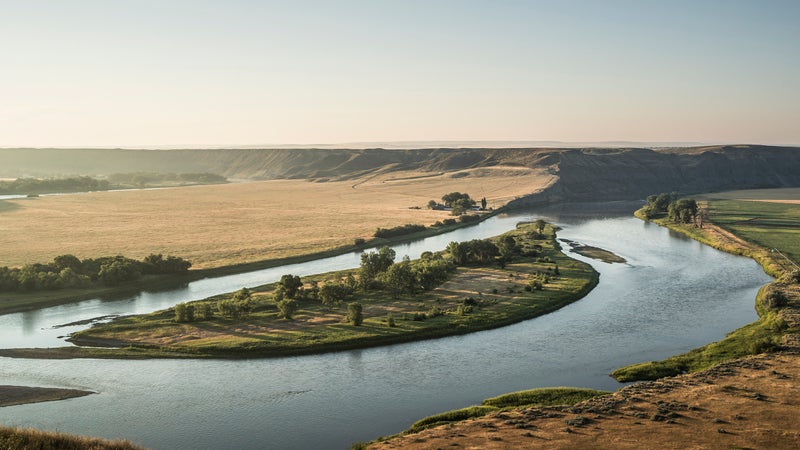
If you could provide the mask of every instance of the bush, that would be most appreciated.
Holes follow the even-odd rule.
[[[387,316],[387,326],[390,327],[396,327],[395,319],[391,313],[388,313]]]
[[[363,238],[355,238],[354,241],[354,245],[357,246],[361,246],[365,244],[366,242],[367,241]]]
[[[361,304],[356,302],[348,304],[348,310],[347,319],[352,325],[356,326],[360,326],[363,322],[363,316],[362,311],[363,309]]]
[[[768,309],[776,309],[781,308],[787,305],[788,299],[783,291],[776,290],[772,290],[765,296],[762,303]]]

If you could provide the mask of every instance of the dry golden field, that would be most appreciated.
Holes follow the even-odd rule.
[[[555,177],[544,170],[510,167],[498,167],[466,170],[447,174],[396,172],[344,182],[315,183],[302,180],[279,180],[221,185],[63,195],[0,201],[0,266],[19,266],[27,263],[51,261],[54,256],[70,253],[82,258],[121,254],[139,259],[151,253],[173,254],[192,260],[195,268],[205,268],[313,253],[352,243],[355,237],[370,238],[378,226],[386,228],[411,223],[428,225],[448,217],[448,212],[426,210],[426,202],[453,191],[467,192],[476,199],[486,196],[489,205],[496,208],[517,197],[536,192],[554,181]]]

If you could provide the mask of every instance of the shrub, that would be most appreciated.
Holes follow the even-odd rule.
[[[363,315],[362,311],[363,309],[361,304],[356,302],[348,304],[348,310],[347,319],[352,325],[356,326],[360,326],[363,322]]]
[[[766,308],[771,309],[776,309],[781,308],[787,305],[788,299],[783,291],[776,290],[772,290],[765,296],[762,303]]]
[[[396,327],[395,319],[391,313],[388,313],[387,316],[387,326],[390,327]]]
[[[365,244],[366,242],[367,241],[363,238],[355,238],[354,241],[354,245],[357,246],[361,246]]]

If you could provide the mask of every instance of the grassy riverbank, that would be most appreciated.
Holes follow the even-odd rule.
[[[79,357],[210,357],[227,358],[266,357],[305,354],[375,346],[460,334],[504,326],[551,312],[583,297],[597,284],[598,274],[588,264],[569,258],[560,251],[553,228],[548,226],[543,235],[537,237],[532,224],[524,224],[502,236],[513,236],[519,247],[533,256],[516,255],[501,268],[496,263],[459,266],[448,280],[434,289],[416,294],[407,294],[394,298],[385,290],[358,291],[352,300],[363,305],[364,322],[358,327],[346,321],[347,305],[326,306],[317,301],[302,300],[291,321],[281,318],[272,296],[275,283],[254,289],[253,298],[257,306],[247,317],[239,319],[217,317],[213,319],[188,323],[177,323],[173,309],[145,315],[126,317],[78,333],[72,338],[75,343],[93,347],[35,350],[6,350],[1,353],[6,356]],[[350,270],[302,278],[307,287],[318,282],[344,279]],[[218,296],[192,303],[198,311],[204,303],[214,303],[228,296]],[[542,280],[542,290],[531,287],[535,280]],[[121,349],[93,348],[101,345],[121,347]]]
[[[71,288],[55,290],[44,290],[25,293],[11,292],[0,293],[0,315],[34,310],[96,298],[107,300],[119,299],[135,295],[143,291],[152,291],[174,289],[196,280],[223,276],[293,264],[297,264],[363,250],[384,245],[396,245],[442,234],[479,223],[502,212],[503,208],[483,213],[474,221],[457,221],[451,224],[429,227],[422,231],[394,237],[369,239],[360,244],[350,244],[327,250],[309,253],[245,263],[233,264],[219,267],[189,270],[186,274],[165,276],[145,276],[135,282],[127,283],[112,287],[100,285],[82,288]]]
[[[760,319],[730,333],[722,340],[664,360],[647,362],[623,367],[612,372],[612,376],[619,381],[653,380],[658,378],[706,369],[721,362],[749,355],[778,349],[786,335],[800,333],[800,329],[787,316],[793,310],[782,307],[800,308],[800,288],[790,277],[796,263],[785,255],[800,255],[800,239],[786,238],[798,232],[796,224],[791,218],[800,215],[800,205],[764,203],[750,201],[720,200],[708,199],[705,205],[709,213],[710,222],[699,228],[693,225],[675,223],[665,218],[656,218],[651,221],[718,249],[732,253],[750,257],[757,261],[767,273],[779,279],[760,290],[754,302]],[[788,298],[788,304],[771,308],[767,299],[774,291],[779,291]],[[770,251],[780,245],[782,252]],[[635,214],[644,219],[641,210]]]
[[[63,433],[42,431],[33,429],[28,429],[0,426],[0,448],[7,449],[66,450],[137,450],[143,448],[123,440],[108,440],[96,438],[71,435]]]

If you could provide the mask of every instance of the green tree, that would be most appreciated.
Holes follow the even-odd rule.
[[[362,304],[355,302],[348,304],[348,310],[347,319],[353,326],[359,326],[363,323]]]
[[[481,210],[486,210],[487,206],[487,201],[485,197],[484,196],[481,200]]]
[[[296,301],[292,299],[286,299],[277,303],[277,306],[280,312],[280,316],[285,319],[290,320],[292,319],[294,314],[298,309],[298,305]]]
[[[376,279],[378,275],[384,272],[394,263],[395,255],[395,251],[387,246],[379,248],[378,252],[363,252],[361,255],[361,263],[359,275],[363,289],[368,290],[371,283]]]
[[[187,305],[184,303],[179,303],[174,306],[175,317],[175,321],[180,323],[187,321]]]
[[[406,257],[402,262],[391,265],[383,275],[383,279],[384,283],[389,290],[393,299],[397,299],[401,294],[414,292],[416,285],[416,278],[415,273],[411,266],[410,262]]]
[[[453,260],[456,265],[465,265],[468,261],[468,251],[469,249],[466,243],[458,242],[453,241],[449,243],[446,250]]]
[[[281,278],[278,284],[283,287],[285,296],[290,299],[296,299],[303,284],[299,276],[288,274],[284,274]]]

